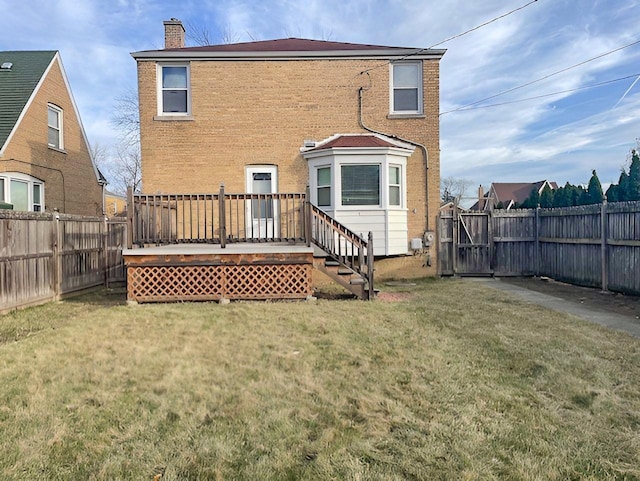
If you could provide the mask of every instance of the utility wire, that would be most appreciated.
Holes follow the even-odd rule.
[[[459,111],[465,111],[481,109],[507,105],[521,102],[543,98],[582,90],[594,88],[613,83],[636,77],[640,79],[640,73],[635,73],[635,74],[590,85],[578,87],[546,94],[503,102],[479,106],[471,106],[442,113],[449,113]]]
[[[537,0],[531,0],[526,4],[512,10],[483,23],[461,33],[455,35],[425,48],[421,48],[396,60],[386,62],[372,67],[362,71],[360,75],[386,66],[393,62],[396,62],[404,60],[412,56],[418,55],[435,47],[468,34],[497,21],[521,10],[537,2]]]
[[[602,58],[611,54],[630,47],[640,43],[640,39],[633,42],[601,54],[573,65],[554,72],[537,79],[518,86],[514,87],[493,95],[446,112],[440,113],[440,116],[450,113],[462,110],[471,110],[468,108],[475,105],[523,88],[547,79],[554,76],[598,59]]]

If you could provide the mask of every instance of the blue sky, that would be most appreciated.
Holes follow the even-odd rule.
[[[292,36],[359,43],[426,48],[528,3],[529,0],[486,0],[478,3],[467,0],[291,0],[24,0],[0,0],[3,28],[0,37],[0,50],[58,49],[61,55],[90,142],[108,146],[115,144],[116,133],[109,122],[117,98],[136,86],[136,65],[129,52],[163,47],[163,19],[178,18],[186,25],[206,26],[215,42],[230,34],[238,41],[262,40]],[[441,175],[468,179],[486,186],[492,181],[535,181],[545,178],[559,182],[587,183],[592,169],[596,169],[603,184],[616,181],[629,153],[640,133],[640,81],[625,95],[640,73],[640,43],[476,106],[503,103],[596,84],[629,76],[633,77],[600,87],[499,106],[447,113],[441,116]],[[440,46],[448,50],[441,63],[441,112],[446,112],[518,86],[640,40],[640,0],[538,0],[531,5],[489,25]]]

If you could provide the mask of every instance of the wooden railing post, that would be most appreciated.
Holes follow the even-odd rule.
[[[219,193],[219,222],[220,242],[221,248],[226,248],[226,217],[225,206],[226,208],[225,195],[224,184],[221,183]]]
[[[371,300],[374,298],[374,254],[373,233],[370,231],[368,235],[367,258],[367,267],[368,289],[368,299]]]
[[[130,185],[127,189],[127,248],[131,249],[133,245],[134,231],[134,213],[135,209],[133,197],[133,190]]]
[[[312,209],[310,201],[310,189],[307,185],[305,196],[304,209],[303,223],[305,235],[305,239],[307,247],[311,246],[312,234]]]

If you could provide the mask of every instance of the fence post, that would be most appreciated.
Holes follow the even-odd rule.
[[[370,231],[368,235],[367,260],[367,266],[368,288],[368,299],[371,300],[374,298],[374,252],[373,237],[373,233]]]
[[[534,257],[534,262],[535,264],[534,273],[536,277],[540,277],[540,258],[541,258],[539,237],[540,225],[540,208],[538,205],[535,210],[535,224],[534,229],[535,235],[535,239],[534,250],[535,248]]]
[[[59,300],[61,295],[62,287],[61,289],[62,279],[62,252],[60,226],[60,220],[59,213],[55,211],[53,220],[54,222],[54,232],[53,255],[52,259],[54,276],[53,288],[54,294],[54,300]]]
[[[601,227],[601,271],[602,291],[608,291],[608,268],[607,227],[607,202],[605,197],[601,205],[601,213],[600,217]]]
[[[223,182],[220,186],[219,195],[219,224],[220,240],[221,248],[226,248],[226,214],[225,209],[226,205],[225,200],[225,193],[224,186]]]
[[[133,246],[134,228],[133,224],[135,205],[134,207],[133,193],[133,189],[130,185],[127,189],[127,248],[131,250]]]
[[[455,204],[452,210],[452,248],[452,266],[453,276],[457,273],[458,245],[458,234],[459,210]]]
[[[109,233],[108,222],[106,214],[103,216],[102,227],[102,245],[103,253],[102,260],[103,264],[104,280],[105,287],[108,288],[109,286],[109,244],[108,239]]]

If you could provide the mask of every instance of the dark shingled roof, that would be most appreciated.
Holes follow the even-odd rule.
[[[309,151],[317,151],[340,147],[344,148],[355,147],[396,147],[398,146],[373,135],[361,134],[363,135],[342,135]]]
[[[289,59],[299,59],[332,57],[345,58],[401,58],[410,55],[416,58],[431,58],[438,59],[442,57],[447,50],[441,49],[428,49],[409,47],[386,46],[295,38],[269,40],[228,44],[163,49],[132,52],[131,55],[137,60],[160,59],[185,59],[189,58],[214,60],[235,58],[240,59],[284,58]]]
[[[193,47],[187,47],[175,49],[164,49],[168,51],[203,52],[290,52],[335,51],[362,50],[386,50],[393,49],[404,50],[406,47],[393,47],[363,44],[357,44],[341,42],[315,40],[298,38],[288,38],[284,39],[279,39],[260,41]]]
[[[4,145],[7,139],[35,88],[57,52],[53,51],[0,51],[0,65],[4,63],[9,62],[13,64],[11,69],[0,69],[0,150]]]

